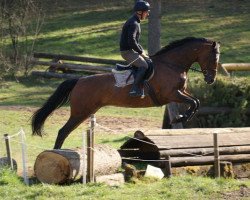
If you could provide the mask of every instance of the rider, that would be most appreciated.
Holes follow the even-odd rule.
[[[134,8],[134,13],[126,22],[123,26],[123,27],[120,40],[120,47],[121,55],[127,62],[132,63],[133,63],[134,66],[138,67],[138,71],[135,78],[134,82],[130,91],[128,95],[136,97],[142,95],[142,91],[140,87],[143,81],[144,76],[148,66],[147,62],[144,60],[148,58],[148,57],[145,53],[142,47],[139,43],[139,38],[141,33],[140,22],[142,20],[146,20],[149,15],[149,11],[150,5],[147,1],[140,0],[135,3]]]

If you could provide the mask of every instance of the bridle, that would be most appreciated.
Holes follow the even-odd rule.
[[[209,69],[209,67],[211,63],[212,61],[213,63],[213,59],[214,53],[217,58],[217,55],[220,55],[220,53],[216,47],[217,46],[215,46],[210,53],[208,57],[209,61],[205,68],[206,69],[201,70],[191,67],[189,68],[193,71],[198,72],[204,74],[206,76],[208,73],[208,71],[214,71],[212,72],[217,73],[217,69]]]
[[[208,59],[209,61],[205,68],[205,69],[200,70],[196,70],[204,74],[205,77],[208,73],[210,71],[214,72],[216,75],[217,71],[217,67],[216,69],[209,69],[210,64],[212,63],[214,58],[213,59],[214,54],[217,58],[217,55],[220,55],[220,53],[217,47],[217,42],[216,44],[212,50],[209,54]],[[189,68],[192,69],[193,71],[193,68]]]

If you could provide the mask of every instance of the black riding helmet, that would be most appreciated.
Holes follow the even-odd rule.
[[[135,12],[140,11],[149,11],[150,9],[150,4],[148,2],[141,0],[140,0],[136,2],[134,6],[134,10]]]

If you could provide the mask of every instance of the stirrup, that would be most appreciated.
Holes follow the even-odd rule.
[[[138,90],[139,91],[133,90],[129,92],[129,96],[134,97],[141,97],[142,96],[142,92]]]

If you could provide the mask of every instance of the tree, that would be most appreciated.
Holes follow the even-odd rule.
[[[153,55],[154,54],[161,48],[161,44],[160,40],[161,36],[161,0],[151,0],[147,1],[149,2],[151,6],[150,9],[152,11],[150,11],[148,27],[148,51],[149,55]]]
[[[26,76],[29,70],[30,59],[33,52],[34,46],[43,23],[44,16],[42,10],[37,1],[33,0],[0,0],[1,5],[0,12],[0,39],[1,43],[0,58],[1,56],[0,65],[0,76],[5,73],[15,75],[18,71],[23,70]]]
[[[149,18],[148,32],[148,49],[149,55],[153,55],[154,54],[161,48],[161,44],[160,40],[161,36],[161,23],[160,25],[161,19],[161,0],[148,0],[148,1],[151,5],[151,10]],[[178,103],[170,103],[166,106],[165,110],[162,128],[183,128],[183,127],[182,123],[172,124],[169,123],[174,119],[175,116],[179,115]]]

